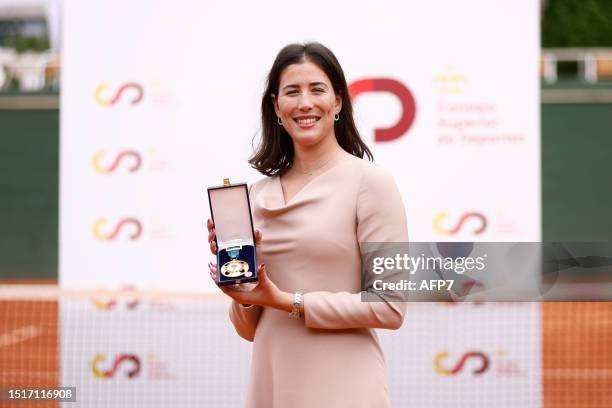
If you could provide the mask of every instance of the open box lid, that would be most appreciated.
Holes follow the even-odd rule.
[[[220,250],[235,246],[246,245],[254,245],[254,240],[250,207],[247,185],[246,183],[237,184],[208,188],[209,200],[214,221],[218,248]]]

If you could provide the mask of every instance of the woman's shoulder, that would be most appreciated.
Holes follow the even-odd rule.
[[[250,197],[255,197],[272,179],[277,176],[275,176],[269,177],[271,176],[263,176],[261,178],[249,185],[249,191]]]
[[[383,165],[368,161],[369,160],[352,156],[352,166],[351,170],[354,174],[358,174],[361,187],[364,188],[370,188],[378,186],[384,186],[395,185],[395,180],[393,174]]]

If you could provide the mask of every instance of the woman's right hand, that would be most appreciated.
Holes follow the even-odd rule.
[[[216,236],[213,220],[208,219],[207,224],[207,228],[209,233],[208,236],[208,241],[211,253],[215,255],[217,254],[217,245],[215,240]],[[255,232],[255,242],[256,248],[261,242],[262,238],[262,234],[260,230],[256,229]]]
[[[214,224],[212,220],[208,219],[207,223],[208,235],[208,241],[211,253],[215,256],[217,254],[216,233],[215,234]],[[217,265],[209,261],[209,268],[213,281],[217,283],[216,269]],[[256,229],[255,232],[255,239],[256,251],[262,240],[262,234],[260,230]],[[242,289],[247,288],[252,289],[251,284],[243,284],[241,287]]]
[[[215,239],[216,237],[213,220],[209,219],[208,218],[207,224],[207,228],[209,233],[208,236],[208,241],[211,252],[215,255],[217,254],[217,247]]]

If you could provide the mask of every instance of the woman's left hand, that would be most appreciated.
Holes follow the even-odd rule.
[[[256,283],[246,283],[219,287],[224,293],[240,304],[259,305],[287,311],[291,311],[292,295],[282,291],[268,278],[265,264],[261,264],[258,269],[258,277],[259,281]],[[217,265],[209,261],[209,268],[211,277],[216,283],[217,271]]]

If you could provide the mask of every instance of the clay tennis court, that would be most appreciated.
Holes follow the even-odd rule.
[[[60,375],[59,370],[58,310],[58,301],[7,301],[1,300],[0,305],[0,388],[7,388],[58,387]],[[22,402],[16,405],[22,407],[58,407],[58,403]],[[0,408],[15,406],[15,403],[0,402]]]
[[[548,408],[580,407],[609,408],[612,404],[612,302],[569,303],[542,303],[543,335],[543,407]],[[3,300],[0,304],[0,387],[56,387],[60,385],[60,377],[58,329],[58,302],[54,300]],[[57,403],[19,403],[18,407],[57,407]],[[10,407],[16,404],[0,403],[0,407]]]

